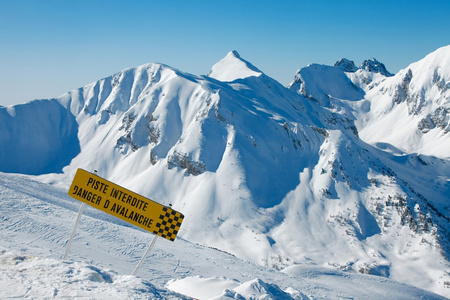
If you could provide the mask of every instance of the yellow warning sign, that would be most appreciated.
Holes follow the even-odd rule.
[[[69,190],[68,194],[72,197],[116,217],[171,241],[174,241],[180,228],[184,215],[170,208],[153,201],[82,169],[78,169]]]

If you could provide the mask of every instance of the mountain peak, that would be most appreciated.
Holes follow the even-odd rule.
[[[259,69],[254,66],[249,62],[241,58],[240,54],[235,50],[228,53],[225,57],[213,66],[208,74],[208,76],[215,79],[220,81],[224,81],[228,82],[253,76],[259,76],[263,73]]]
[[[363,61],[360,67],[360,69],[366,70],[366,71],[374,73],[379,73],[383,75],[389,77],[394,75],[389,72],[388,72],[384,64],[380,62],[374,58],[371,58],[371,59]]]
[[[358,69],[352,60],[346,59],[347,58],[343,58],[341,59],[335,63],[334,67],[339,67],[342,71],[347,72],[356,72]]]
[[[236,50],[234,50],[230,51],[227,55],[228,56],[232,55],[233,56],[240,59],[241,58],[239,54]]]

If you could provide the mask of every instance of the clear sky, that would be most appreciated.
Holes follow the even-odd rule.
[[[294,1],[286,0],[212,0],[208,1],[168,0],[148,1],[138,0],[119,1],[73,0],[0,0],[0,105],[22,103],[39,98],[52,98],[118,72],[123,69],[151,62],[160,62],[192,74],[201,75],[207,74],[211,66],[232,50],[237,50],[241,56],[285,86],[292,80],[297,70],[311,63],[332,65],[339,59],[344,57],[352,60],[359,66],[363,60],[373,57],[384,63],[390,72],[395,73],[440,47],[450,44],[450,0],[444,0],[395,0],[349,1],[327,0]]]

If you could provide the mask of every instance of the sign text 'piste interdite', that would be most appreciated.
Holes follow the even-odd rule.
[[[171,241],[174,241],[184,218],[184,215],[170,208],[155,202],[89,172],[82,169],[78,169],[72,183],[68,194],[72,197],[107,213]]]

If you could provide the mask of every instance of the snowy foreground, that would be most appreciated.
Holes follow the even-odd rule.
[[[314,265],[291,266],[281,271],[260,266],[215,249],[200,246],[179,238],[173,243],[163,239],[158,239],[155,247],[136,276],[130,275],[154,236],[134,228],[97,210],[87,207],[82,217],[67,261],[61,260],[76,217],[80,203],[67,195],[67,191],[35,181],[27,176],[0,173],[0,292],[0,299],[52,299],[71,298],[94,299],[172,299],[188,298],[209,299],[446,299],[442,296],[382,277],[343,272]]]

